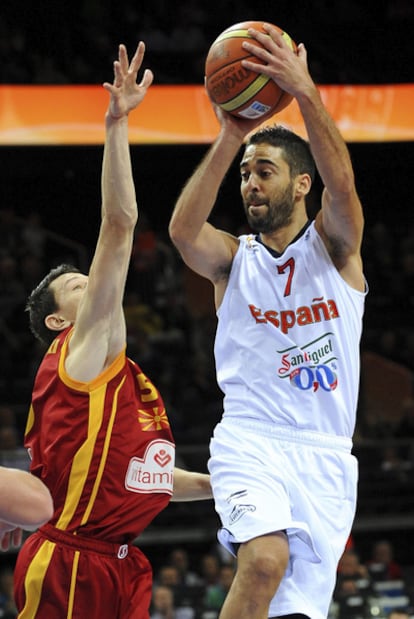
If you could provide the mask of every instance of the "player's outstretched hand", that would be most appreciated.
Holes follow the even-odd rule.
[[[114,79],[113,84],[106,82],[102,85],[110,94],[109,114],[113,118],[117,119],[125,116],[140,104],[153,80],[153,74],[151,70],[145,69],[141,82],[137,83],[137,76],[142,64],[145,51],[145,44],[140,42],[130,63],[125,45],[121,44],[119,48],[118,60],[114,61]]]

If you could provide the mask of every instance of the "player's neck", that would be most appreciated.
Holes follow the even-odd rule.
[[[306,216],[305,218],[294,222],[292,224],[269,233],[260,233],[258,236],[258,240],[264,245],[278,254],[282,254],[288,246],[301,236],[310,223],[310,222]]]

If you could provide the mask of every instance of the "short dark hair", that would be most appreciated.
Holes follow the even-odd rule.
[[[67,273],[80,273],[80,270],[74,266],[69,264],[61,264],[51,270],[30,294],[26,305],[26,309],[29,313],[30,329],[34,336],[44,344],[49,345],[57,335],[56,331],[50,330],[45,323],[45,318],[58,309],[55,297],[49,285],[61,275]]]
[[[285,159],[289,167],[292,176],[305,173],[309,174],[313,183],[316,171],[315,163],[308,142],[292,131],[281,125],[274,125],[272,126],[265,126],[250,136],[246,143],[246,147],[252,144],[266,143],[276,147],[280,147],[283,151]]]

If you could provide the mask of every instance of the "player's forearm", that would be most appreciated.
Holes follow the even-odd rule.
[[[181,501],[188,501],[203,500],[212,498],[212,492],[210,482],[210,475],[201,473],[188,471],[175,467],[174,472],[174,484],[172,501],[178,502]]]
[[[198,235],[203,225],[208,219],[216,201],[219,189],[228,170],[239,150],[241,143],[237,138],[222,132],[209,150],[184,187],[177,201],[169,226],[169,232],[173,242],[179,246],[182,243],[191,243]]]
[[[314,85],[296,97],[304,120],[311,148],[322,182],[332,196],[351,193],[354,189],[354,174],[348,149],[335,123],[323,104],[318,89]]]
[[[128,116],[116,119],[107,114],[105,121],[106,129],[106,136],[104,150],[101,181],[102,193],[102,216],[109,217],[112,223],[128,227],[134,226],[137,220],[137,212],[136,197],[131,163],[128,136]]]
[[[0,467],[0,494],[2,503],[0,509],[0,520],[7,522],[26,529],[31,529],[36,528],[49,520],[53,514],[53,502],[49,491],[45,485],[36,477],[25,471]]]

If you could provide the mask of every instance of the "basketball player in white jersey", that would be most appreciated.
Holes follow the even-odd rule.
[[[260,121],[235,118],[215,107],[220,126],[218,137],[185,186],[177,202],[168,231],[187,265],[213,282],[218,321],[215,348],[218,383],[224,393],[224,413],[211,441],[209,466],[216,507],[222,522],[218,540],[238,557],[238,569],[219,619],[264,619],[268,617],[326,619],[335,583],[337,565],[351,529],[356,506],[357,462],[351,453],[359,382],[359,346],[366,288],[360,253],[363,230],[363,215],[347,147],[324,105],[308,70],[306,50],[302,44],[295,55],[275,29],[268,27],[269,37],[253,30],[252,35],[267,49],[246,43],[244,48],[265,64],[244,61],[245,68],[265,74],[296,99],[307,130],[308,142],[282,127],[269,127],[250,136],[241,159],[241,195],[252,234],[235,237],[207,223],[221,184],[248,133],[257,127]],[[307,220],[306,200],[311,188],[315,163],[324,186],[321,207],[314,221]]]

